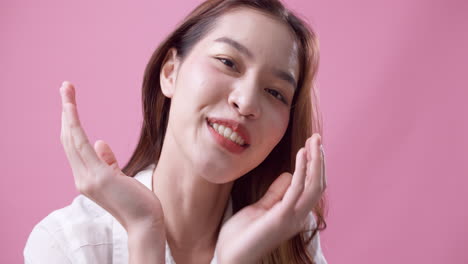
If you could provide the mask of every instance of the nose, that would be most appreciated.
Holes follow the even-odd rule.
[[[258,92],[254,85],[250,85],[245,83],[240,84],[234,89],[233,89],[229,95],[228,100],[229,105],[240,115],[250,119],[257,119],[260,117],[261,113],[260,99],[258,96]]]

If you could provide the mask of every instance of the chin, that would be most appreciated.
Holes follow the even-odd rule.
[[[193,155],[193,157],[197,157],[192,161],[194,168],[197,172],[194,174],[198,175],[205,180],[210,183],[217,184],[225,184],[237,180],[256,167],[255,163],[248,162],[250,163],[243,162],[239,160],[235,161],[229,158],[224,158],[216,153],[198,153]]]
[[[202,171],[206,172],[204,173],[200,173],[201,177],[207,181],[214,184],[224,184],[232,182],[242,177],[254,168],[241,171],[237,170],[238,171],[234,171],[231,169],[224,168],[222,169],[214,170],[211,168],[210,170],[206,169]],[[210,173],[206,173],[207,172],[205,171],[210,171]],[[229,171],[229,173],[226,172]]]

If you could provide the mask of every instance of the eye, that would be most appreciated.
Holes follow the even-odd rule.
[[[219,58],[215,58],[217,59],[230,68],[235,69],[236,69],[235,64],[233,61],[225,58],[223,58],[217,57]]]
[[[287,104],[287,103],[283,95],[279,92],[277,90],[266,88],[266,91],[272,95],[272,96],[286,104]]]

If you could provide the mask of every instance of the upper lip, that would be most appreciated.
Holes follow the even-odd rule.
[[[245,145],[249,145],[250,143],[250,138],[249,133],[246,127],[242,124],[234,120],[230,119],[212,117],[208,117],[207,120],[210,123],[216,123],[230,128],[239,135],[241,136],[244,141]]]

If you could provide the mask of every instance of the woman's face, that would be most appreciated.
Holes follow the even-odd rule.
[[[218,19],[214,28],[197,43],[182,63],[173,57],[173,69],[168,62],[161,72],[161,86],[165,95],[172,98],[166,140],[171,140],[175,149],[170,152],[181,156],[173,158],[188,161],[194,173],[200,174],[207,180],[214,183],[224,183],[235,180],[260,164],[280,141],[288,126],[291,102],[294,94],[299,71],[297,56],[297,47],[292,33],[286,25],[262,12],[247,8],[238,8],[227,13]],[[284,158],[288,157],[290,153],[284,153]]]

